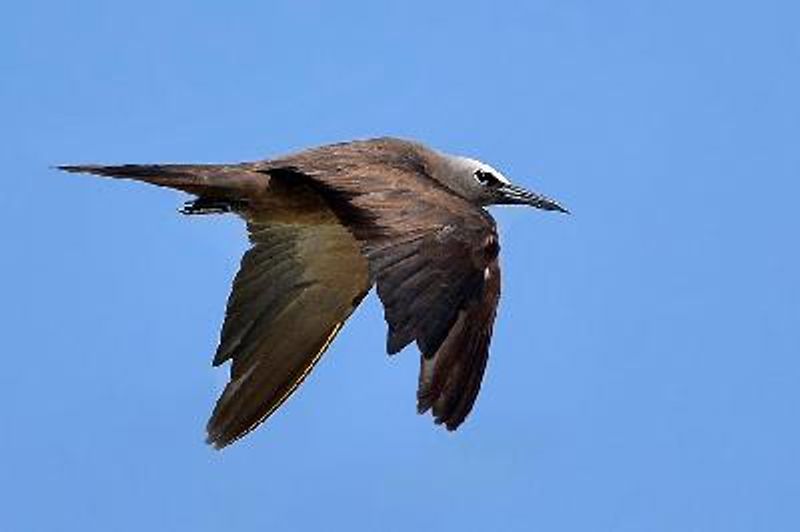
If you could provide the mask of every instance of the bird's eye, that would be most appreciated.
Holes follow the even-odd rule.
[[[476,180],[482,185],[490,187],[496,187],[501,185],[503,183],[492,172],[480,169],[475,171],[474,175]]]

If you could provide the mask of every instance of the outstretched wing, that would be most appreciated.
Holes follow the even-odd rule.
[[[188,214],[235,210],[247,220],[252,247],[245,253],[228,302],[226,315],[214,364],[232,360],[230,381],[218,401],[208,425],[208,441],[217,447],[228,445],[260,424],[285,401],[311,371],[341,327],[371,286],[367,262],[361,252],[359,244],[314,190],[282,183],[242,165],[132,165],[110,166],[60,166],[65,171],[90,173],[111,177],[138,180],[195,194],[199,197],[183,209]]]
[[[388,326],[387,349],[390,354],[398,352],[411,342],[416,342],[422,355],[417,409],[422,412],[432,409],[436,421],[454,430],[462,423],[476,399],[486,364],[491,333],[500,292],[499,247],[494,221],[488,213],[453,194],[427,176],[427,162],[419,146],[392,140],[378,140],[330,146],[266,164],[260,171],[301,182],[316,189],[360,242],[383,305]]]
[[[306,211],[298,205],[289,205],[284,201],[274,209],[262,206],[246,214],[252,247],[244,256],[229,299],[220,342],[214,361],[215,366],[232,359],[230,381],[218,401],[208,425],[208,441],[217,447],[228,445],[260,424],[286,400],[313,368],[349,316],[370,288],[367,264],[355,239],[322,204]]]

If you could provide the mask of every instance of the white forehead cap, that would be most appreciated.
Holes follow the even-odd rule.
[[[475,159],[464,157],[463,159],[471,164],[476,170],[480,170],[491,173],[498,178],[497,179],[505,184],[510,184],[510,181],[499,171],[490,165]]]

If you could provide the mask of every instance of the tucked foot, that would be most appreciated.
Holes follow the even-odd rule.
[[[200,198],[185,202],[183,207],[178,212],[187,215],[198,215],[221,214],[238,211],[246,206],[246,202],[226,199],[205,198]]]

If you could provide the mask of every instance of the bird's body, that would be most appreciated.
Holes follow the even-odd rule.
[[[551,200],[511,185],[497,170],[472,159],[449,156],[410,141],[386,138],[322,146],[277,159],[229,165],[169,165],[63,166],[63,170],[139,180],[196,195],[181,211],[189,215],[234,211],[246,220],[252,246],[245,254],[233,285],[214,365],[232,360],[231,379],[219,400],[208,425],[208,441],[219,448],[236,440],[267,418],[303,381],[363,297],[376,284],[389,328],[386,350],[392,355],[415,341],[421,352],[418,411],[432,410],[436,421],[453,430],[464,421],[476,398],[487,360],[489,343],[500,291],[499,246],[494,220],[482,206],[500,203],[523,203],[551,210],[564,210]]]

